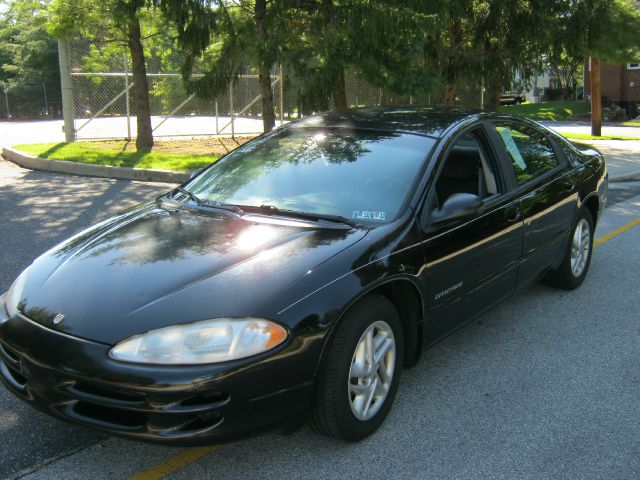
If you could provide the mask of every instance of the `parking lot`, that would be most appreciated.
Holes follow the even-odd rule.
[[[166,448],[108,437],[64,423],[34,411],[0,388],[0,478],[52,479],[153,478],[320,478],[461,478],[640,479],[640,280],[639,227],[629,228],[629,224],[640,217],[640,182],[620,182],[611,184],[609,204],[596,236],[604,241],[595,250],[589,276],[581,288],[571,293],[536,284],[425,352],[416,368],[403,372],[398,396],[386,423],[375,435],[358,444],[344,444],[316,435],[307,426],[289,436],[272,434],[231,444],[203,449]],[[0,292],[5,291],[18,273],[47,248],[85,227],[168,189],[169,185],[78,177],[25,170],[0,159]]]

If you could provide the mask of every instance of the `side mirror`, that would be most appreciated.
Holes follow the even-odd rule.
[[[440,227],[478,214],[482,212],[484,206],[484,202],[479,196],[468,193],[455,193],[448,198],[444,203],[441,208],[433,212],[430,217],[430,223],[432,227]]]
[[[204,170],[204,168],[198,168],[198,169],[191,171],[190,174],[189,179],[192,179]]]

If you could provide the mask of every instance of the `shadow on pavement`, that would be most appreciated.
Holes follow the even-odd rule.
[[[157,195],[171,189],[168,185],[82,177],[27,170],[10,167],[2,170],[0,177],[0,293],[6,291],[15,277],[38,256],[54,245],[79,231],[134,205],[155,199]],[[0,441],[3,446],[0,450],[0,478],[4,478],[49,459],[81,447],[102,437],[97,433],[64,423],[33,410],[14,397],[0,386]]]

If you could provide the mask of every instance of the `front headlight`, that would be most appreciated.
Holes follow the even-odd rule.
[[[19,275],[13,283],[9,290],[7,291],[5,299],[7,312],[8,312],[10,317],[15,316],[18,312],[18,305],[21,299],[23,291],[24,285],[26,281],[30,268],[30,266]]]
[[[134,336],[117,344],[109,353],[111,358],[122,361],[140,363],[171,365],[188,364],[204,364],[221,362],[243,358],[270,350],[284,342],[289,334],[282,326],[270,321],[256,318],[233,319],[223,318],[196,322],[191,324],[175,326],[154,330],[141,335]]]

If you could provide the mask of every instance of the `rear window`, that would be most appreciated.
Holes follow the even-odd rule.
[[[495,127],[497,132],[503,142],[514,167],[517,182],[521,185],[543,175],[558,166],[558,161],[552,146],[545,136],[532,128],[523,125],[506,123],[498,123]]]

